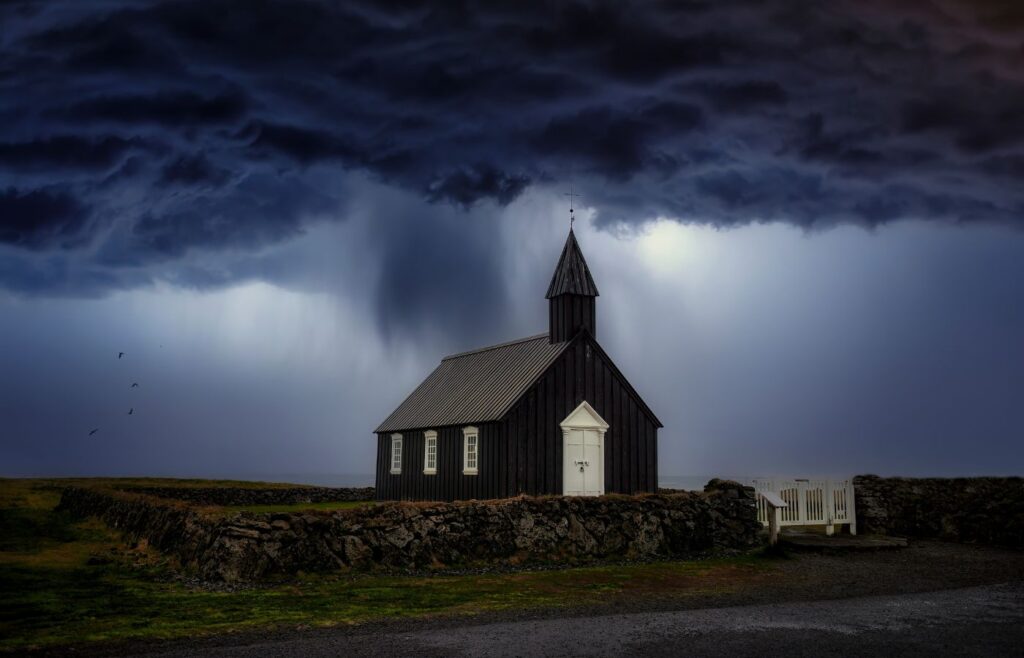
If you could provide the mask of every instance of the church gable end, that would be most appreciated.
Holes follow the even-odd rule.
[[[518,492],[533,495],[562,493],[562,423],[585,401],[609,426],[605,435],[605,491],[611,493],[655,492],[657,485],[657,429],[663,426],[592,336],[584,333],[577,337],[510,409],[502,421],[514,455]]]

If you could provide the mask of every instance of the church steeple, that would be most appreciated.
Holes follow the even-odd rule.
[[[599,294],[581,250],[571,228],[568,237],[553,275],[546,296],[549,301],[549,338],[552,343],[562,342],[575,336],[580,330],[585,329],[596,336],[596,298]]]

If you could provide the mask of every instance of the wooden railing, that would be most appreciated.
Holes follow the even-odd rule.
[[[808,479],[752,478],[746,481],[758,492],[769,491],[777,494],[788,506],[778,509],[780,526],[808,526],[825,525],[827,534],[832,534],[836,525],[849,524],[850,534],[856,534],[856,517],[854,505],[854,494],[852,480]],[[758,494],[758,519],[767,527],[773,510],[763,496]]]

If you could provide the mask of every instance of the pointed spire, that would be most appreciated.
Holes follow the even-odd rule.
[[[598,291],[572,229],[571,228],[568,237],[553,275],[546,296],[549,299],[565,294],[595,297],[599,295]]]

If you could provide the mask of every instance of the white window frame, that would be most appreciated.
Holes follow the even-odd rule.
[[[390,461],[391,463],[390,474],[401,474],[401,468],[403,453],[403,438],[401,434],[396,433],[391,435],[391,444]],[[396,455],[397,457],[397,467],[396,464]]]
[[[438,445],[438,433],[433,430],[429,430],[424,433],[424,464],[423,473],[426,475],[435,475],[437,471]],[[433,466],[430,462],[430,449],[432,443],[433,445]]]
[[[477,475],[479,471],[480,449],[479,431],[477,427],[471,426],[463,428],[463,475]],[[471,468],[469,464],[470,448],[471,442],[474,448],[473,454],[474,460],[474,464]]]

